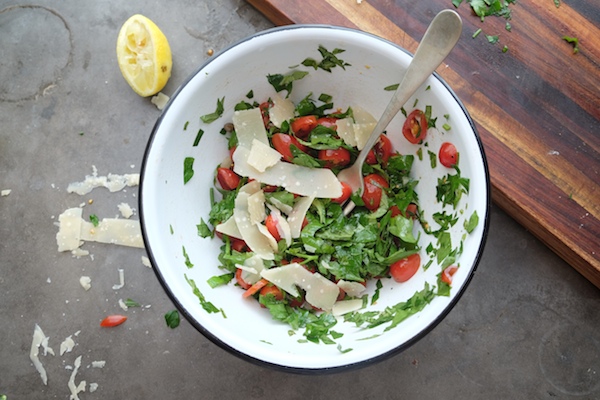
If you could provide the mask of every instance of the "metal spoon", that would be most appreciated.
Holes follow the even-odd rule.
[[[387,126],[408,100],[444,60],[458,41],[462,30],[462,21],[459,15],[453,10],[447,9],[438,13],[433,19],[423,37],[401,82],[366,143],[352,166],[341,171],[338,175],[339,180],[346,183],[352,188],[352,192],[362,195],[364,188],[362,172],[362,167],[368,153],[375,144]],[[344,214],[348,215],[354,207],[354,203],[350,201],[344,209]]]

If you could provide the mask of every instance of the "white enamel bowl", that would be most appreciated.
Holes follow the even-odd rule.
[[[457,244],[464,234],[463,221],[477,210],[479,225],[464,240],[462,253],[456,260],[460,267],[454,276],[450,297],[437,297],[422,311],[404,321],[394,329],[384,332],[385,325],[367,331],[340,320],[334,330],[345,334],[332,345],[299,342],[303,329],[290,336],[289,326],[272,320],[270,314],[255,301],[241,299],[241,288],[230,285],[213,289],[206,282],[208,278],[224,273],[217,262],[221,240],[199,238],[196,225],[203,219],[207,221],[210,208],[209,189],[212,185],[216,166],[227,156],[226,138],[219,133],[224,124],[231,121],[234,106],[252,90],[256,101],[261,102],[276,93],[265,77],[270,74],[287,74],[291,67],[309,72],[308,76],[295,83],[290,99],[296,102],[312,92],[316,99],[321,93],[332,94],[335,106],[344,110],[351,105],[360,105],[378,119],[393,93],[382,89],[398,82],[411,57],[409,53],[393,43],[363,32],[330,26],[305,26],[297,25],[264,31],[237,43],[206,61],[174,94],[155,125],[145,153],[141,177],[140,211],[144,240],[158,279],[181,313],[203,334],[217,345],[251,362],[301,373],[337,371],[364,366],[398,353],[422,337],[439,323],[457,302],[465,290],[482,255],[489,222],[490,187],[486,161],[481,142],[467,110],[447,84],[437,75],[432,76],[415,96],[421,108],[430,105],[439,130],[430,129],[421,162],[415,156],[414,177],[420,181],[417,189],[422,209],[430,221],[432,213],[443,210],[435,195],[436,180],[449,172],[440,165],[432,170],[427,150],[436,152],[443,141],[452,141],[459,150],[461,175],[470,179],[470,191],[461,202],[458,222],[452,232]],[[436,263],[426,270],[421,269],[408,283],[400,284],[384,279],[378,302],[367,310],[381,310],[405,300],[424,287],[425,281],[435,286],[440,268]],[[329,50],[344,49],[339,58],[350,64],[344,69],[334,68],[331,73],[298,65],[308,56],[320,61],[319,44]],[[416,154],[418,146],[409,144],[400,133],[404,117],[399,114],[387,130],[396,149],[403,153]],[[202,295],[225,313],[209,313],[204,310],[185,277],[194,281]],[[199,116],[215,111],[217,100],[224,98],[224,112],[220,119],[210,124],[201,123]],[[195,175],[186,185],[183,181],[184,160],[193,156]],[[424,250],[433,237],[421,235],[421,246]],[[205,132],[197,147],[193,143],[200,128]],[[187,268],[183,248],[194,267]],[[372,296],[376,285],[371,281],[367,290]],[[421,254],[424,265],[429,257],[423,249]],[[446,120],[452,129],[447,131],[441,127]],[[413,102],[412,98],[405,107],[410,110]]]

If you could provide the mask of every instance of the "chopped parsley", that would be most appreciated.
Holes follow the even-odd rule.
[[[438,184],[436,188],[436,199],[441,202],[443,206],[448,205],[452,205],[455,210],[463,193],[468,193],[470,180],[461,176],[459,168],[455,166],[456,174],[449,174],[441,178],[438,178]]]
[[[224,97],[220,99],[217,99],[217,103],[216,110],[212,113],[206,114],[201,116],[200,119],[205,123],[209,123],[213,122],[222,116],[222,115],[224,111]]]
[[[575,37],[563,36],[563,38],[562,39],[571,44],[572,44],[573,48],[573,54],[577,54],[579,51],[579,39]]]
[[[200,130],[198,131],[195,139],[193,143],[193,147],[199,146],[198,145],[199,143],[204,133],[205,132],[201,129],[198,129]]]
[[[167,312],[164,316],[166,324],[169,328],[174,329],[178,327],[180,323],[180,316],[177,310],[174,310]]]
[[[188,269],[189,269],[193,268],[194,264],[191,262],[188,254],[185,248],[185,246],[182,246],[182,252],[185,260],[184,262]]]
[[[213,232],[203,219],[202,220],[202,217],[200,222],[197,226],[197,230],[198,236],[203,237],[201,238],[213,237]]]
[[[129,298],[123,302],[128,307],[141,307],[141,304]]]
[[[91,214],[89,217],[90,222],[91,222],[94,227],[98,227],[99,223],[99,219],[98,218],[95,214]]]
[[[214,287],[222,286],[227,284],[234,278],[235,274],[233,273],[228,273],[220,275],[214,276],[208,279],[207,282],[211,288],[216,288]]]
[[[204,310],[210,313],[217,313],[221,312],[224,318],[226,318],[225,314],[224,314],[223,310],[216,308],[211,302],[207,301],[203,294],[200,291],[195,283],[195,281],[184,274],[185,279],[192,288],[193,292],[199,300],[201,305]]]
[[[286,75],[279,74],[267,75],[268,82],[272,85],[276,92],[280,92],[286,89],[287,93],[286,98],[290,95],[293,87],[293,82],[302,79],[309,73],[305,71],[294,71]]]
[[[327,50],[323,45],[319,45],[318,50],[322,57],[322,60],[318,62],[312,58],[306,58],[303,62],[302,60],[302,65],[314,68],[315,70],[319,68],[328,72],[331,72],[332,69],[339,66],[343,69],[347,66],[351,65],[336,56],[346,50],[336,48],[332,51]]]
[[[184,160],[184,172],[183,176],[184,184],[186,184],[193,177],[194,173],[193,166],[195,158],[191,157],[186,157]]]

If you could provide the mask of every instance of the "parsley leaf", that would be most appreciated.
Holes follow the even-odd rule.
[[[98,218],[95,214],[91,214],[90,216],[89,214],[89,219],[92,224],[94,227],[98,227],[99,223],[99,219]]]
[[[436,188],[436,196],[437,200],[442,202],[443,206],[447,205],[451,205],[456,209],[457,206],[461,198],[463,193],[468,193],[470,180],[466,178],[461,177],[459,168],[455,166],[457,173],[453,175],[449,174],[441,178],[438,178],[438,184]]]
[[[470,217],[469,219],[464,221],[464,227],[467,232],[470,233],[475,229],[478,224],[479,220],[479,218],[477,212],[478,211],[474,211]]]
[[[224,111],[224,97],[220,99],[217,99],[217,104],[216,109],[213,113],[205,114],[207,115],[203,115],[199,118],[205,123],[209,123],[213,122],[222,116],[222,115]]]
[[[185,248],[185,246],[182,246],[182,252],[185,260],[185,264],[189,270],[190,269],[193,268],[194,264],[192,263],[191,262]]]
[[[201,238],[213,237],[213,232],[203,219],[202,217],[201,220],[197,227],[198,236],[203,237]]]
[[[233,273],[225,273],[227,274],[217,275],[219,276],[214,276],[208,279],[207,282],[211,288],[213,288],[224,285],[228,284],[234,277],[236,275]]]
[[[141,304],[129,298],[128,299],[124,301],[125,305],[128,307],[141,307]]]
[[[195,159],[192,157],[186,157],[184,160],[184,167],[183,165],[184,171],[183,177],[184,181],[184,185],[185,184],[193,177],[194,173],[193,166]]]
[[[302,79],[309,73],[305,71],[294,71],[286,75],[278,74],[272,74],[267,75],[267,81],[272,85],[276,92],[280,92],[286,89],[287,93],[286,98],[289,97],[293,87],[293,82]]]
[[[319,45],[318,50],[323,58],[320,62],[318,62],[312,58],[306,58],[303,62],[302,60],[302,65],[314,68],[315,70],[319,68],[329,72],[338,65],[340,67],[345,70],[345,66],[350,66],[351,64],[345,62],[341,59],[336,56],[346,50],[336,48],[332,51],[327,50],[323,45]]]
[[[223,311],[215,307],[211,302],[207,301],[203,294],[199,290],[193,279],[189,278],[184,274],[185,279],[192,288],[193,292],[199,300],[201,305],[204,310],[210,313],[216,313],[221,312],[225,318]]]
[[[579,52],[579,42],[578,38],[574,37],[564,36],[563,37],[562,39],[573,45],[573,54],[575,54]]]
[[[180,318],[179,314],[177,310],[173,310],[169,312],[168,312],[164,315],[165,321],[168,327],[172,329],[174,329],[178,327],[180,323]]]

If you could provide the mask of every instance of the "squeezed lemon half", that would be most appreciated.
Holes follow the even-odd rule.
[[[153,21],[142,15],[136,14],[129,18],[122,26],[118,36],[116,49],[118,63],[122,74],[125,80],[138,95],[146,97],[156,94],[165,86],[171,75],[172,63],[172,57],[170,47],[166,37]]]

